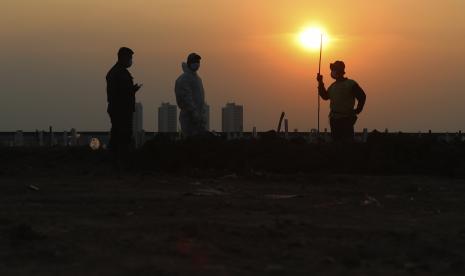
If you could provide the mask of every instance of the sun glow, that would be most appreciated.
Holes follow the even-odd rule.
[[[326,44],[329,42],[329,38],[325,31],[321,28],[315,27],[308,27],[310,28],[306,28],[299,34],[298,39],[299,44],[304,48],[310,50],[316,50],[320,49],[320,45],[322,42],[324,46]]]

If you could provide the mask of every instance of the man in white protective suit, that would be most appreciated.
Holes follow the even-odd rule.
[[[183,134],[187,137],[198,136],[207,133],[206,107],[204,90],[202,80],[197,73],[200,67],[201,58],[197,53],[192,53],[188,55],[187,62],[182,63],[183,74],[176,80],[175,87],[175,92],[177,104],[181,111],[179,120]]]

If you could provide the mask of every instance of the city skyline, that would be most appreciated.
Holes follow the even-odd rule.
[[[212,114],[220,114],[222,105],[227,102],[239,102],[247,107],[248,118],[243,129],[250,132],[255,125],[259,131],[274,129],[283,110],[289,118],[289,128],[307,131],[316,127],[316,75],[318,64],[317,53],[304,50],[295,43],[296,36],[305,26],[318,25],[324,27],[331,39],[323,53],[323,72],[326,83],[330,84],[328,64],[340,58],[347,63],[347,76],[358,81],[367,93],[367,105],[357,124],[357,131],[362,128],[410,132],[426,131],[457,132],[465,125],[464,95],[461,83],[461,77],[465,63],[465,18],[461,15],[465,7],[465,2],[452,0],[439,2],[428,0],[419,5],[417,1],[386,0],[370,3],[361,0],[324,2],[295,0],[290,3],[263,0],[228,3],[206,0],[195,3],[186,0],[160,1],[135,0],[130,2],[114,0],[109,10],[107,1],[99,0],[39,1],[18,0],[4,2],[0,14],[0,28],[3,35],[0,101],[0,131],[47,129],[50,124],[56,129],[108,130],[110,126],[106,108],[104,75],[115,62],[118,47],[127,46],[135,49],[134,66],[130,69],[136,81],[145,84],[136,100],[146,106],[145,114],[156,114],[157,105],[163,101],[174,102],[174,80],[182,72],[181,65],[188,53],[195,51],[202,55],[201,75]],[[328,103],[322,103],[321,128],[328,128]],[[147,116],[143,127],[148,131],[155,131],[156,116]],[[221,129],[221,117],[212,115],[211,129]],[[179,5],[186,7],[180,12]]]
[[[165,105],[169,105],[176,108],[176,132],[180,131],[179,116],[179,111],[177,105],[173,105],[169,102],[163,102],[163,100],[157,108],[156,117],[151,114],[145,116],[143,104],[139,102],[136,103],[136,111],[134,112],[133,123],[133,133],[140,131],[160,133],[161,132],[171,132],[169,131],[160,130],[160,109]],[[398,132],[415,133],[426,133],[430,132],[439,133],[462,133],[463,129],[436,131],[432,130],[431,128],[414,131],[404,131],[397,129],[382,128],[376,129],[378,128],[371,129],[361,126],[357,128],[357,132],[363,132],[364,128],[370,131],[374,131],[394,133]],[[211,107],[207,103],[207,129],[210,131],[223,132],[223,117],[225,107],[231,104],[244,108],[242,105],[237,105],[233,102],[227,102],[224,106],[220,107],[221,110],[217,116],[213,116],[214,119],[222,121],[218,129],[213,129],[210,127],[211,115],[210,111]],[[53,128],[55,132],[59,133],[65,131],[70,131],[76,129],[74,126],[69,126],[62,128],[56,128],[52,125],[45,128],[18,129],[4,130],[0,130],[0,133],[23,132],[28,132],[45,131],[46,129]],[[261,129],[254,126],[248,129],[243,128],[243,132],[253,132],[254,128],[259,132],[265,132],[271,130],[275,130],[275,128],[265,129]],[[156,123],[153,127],[146,127],[146,118],[155,118]],[[293,128],[289,127],[289,131],[310,132],[317,129],[316,128],[304,129]],[[84,129],[79,130],[86,132],[109,132],[109,129]],[[330,129],[326,127],[321,130]]]

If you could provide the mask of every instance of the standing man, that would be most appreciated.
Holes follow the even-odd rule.
[[[330,64],[331,76],[335,81],[327,90],[323,81],[323,76],[319,74],[317,76],[319,94],[323,100],[330,100],[330,113],[329,117],[332,137],[335,142],[343,142],[341,143],[353,142],[354,134],[354,126],[357,120],[357,115],[361,113],[364,107],[366,100],[366,94],[358,84],[354,81],[345,77],[345,64],[341,60]],[[357,106],[354,110],[355,102],[357,99]]]
[[[195,53],[191,53],[188,57],[186,62],[182,64],[183,74],[176,80],[175,89],[176,101],[181,111],[180,114],[180,123],[183,134],[187,137],[205,134],[207,131],[206,110],[205,95],[202,80],[197,73],[200,67],[201,57]]]
[[[128,48],[124,47],[119,49],[118,54],[118,61],[111,69],[106,76],[107,86],[107,95],[108,107],[107,111],[110,117],[112,126],[111,129],[111,137],[109,145],[117,166],[120,168],[124,159],[129,151],[132,140],[132,130],[133,114],[135,110],[135,93],[143,86],[138,84],[134,84],[133,78],[128,70],[132,65],[134,52]]]

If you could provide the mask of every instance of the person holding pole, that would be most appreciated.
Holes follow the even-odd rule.
[[[323,80],[323,76],[319,73],[317,76],[319,96],[324,100],[330,100],[330,112],[329,117],[332,137],[335,142],[342,143],[348,143],[353,142],[354,134],[354,126],[357,120],[357,116],[362,112],[366,101],[366,95],[362,88],[355,81],[345,77],[345,65],[343,61],[337,61],[330,64],[331,76],[336,81],[326,89]],[[357,100],[357,105],[355,108],[355,103]]]

